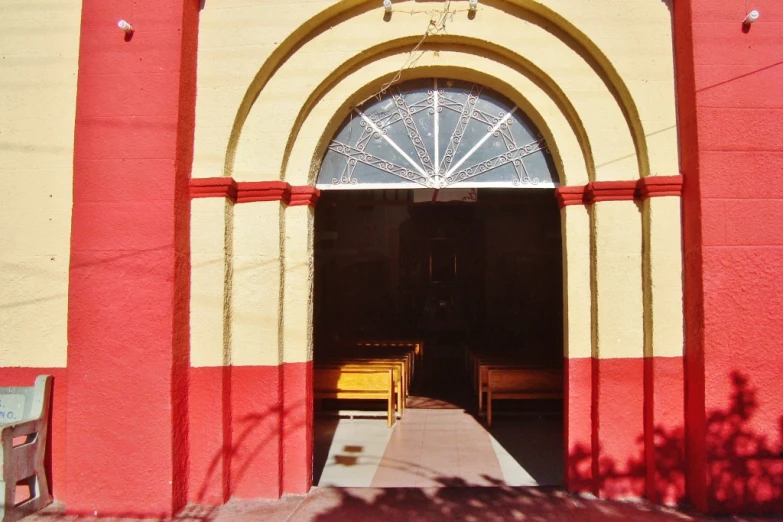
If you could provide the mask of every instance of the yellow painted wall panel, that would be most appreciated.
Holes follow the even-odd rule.
[[[239,204],[234,207],[233,252],[233,268],[230,323],[231,337],[231,363],[236,366],[255,365],[276,365],[283,361],[280,351],[280,332],[281,310],[280,302],[282,241],[281,230],[283,204],[276,202],[253,202]]]
[[[640,209],[634,201],[607,201],[591,205],[594,246],[593,252],[594,280],[593,295],[595,315],[593,355],[602,358],[642,357],[644,349],[644,331],[642,287],[642,218]]]
[[[226,219],[232,217],[233,204],[224,198],[197,198],[192,201],[191,214],[191,283],[190,316],[191,366],[221,366],[230,363],[229,338],[226,321],[228,314],[230,282],[226,280],[230,274],[227,256],[227,247],[230,248],[230,241],[226,235],[231,233],[232,223]]]
[[[44,367],[65,367],[67,362],[66,340],[68,283],[67,276],[69,265],[68,255],[48,256],[15,256],[0,256],[0,353],[0,366]]]
[[[570,358],[583,358],[590,357],[592,353],[591,341],[592,321],[591,315],[590,244],[590,219],[588,209],[581,205],[571,205],[561,210],[561,227],[563,242],[564,335],[564,356]]]
[[[681,203],[679,197],[668,196],[650,198],[644,202],[645,229],[649,236],[646,240],[645,262],[647,291],[647,323],[645,345],[645,356],[683,356],[684,339],[683,298],[683,275],[681,241]]]
[[[0,5],[0,109],[0,254],[0,351],[0,366],[63,367],[67,364],[67,303],[73,172],[72,167],[81,1],[65,0],[53,3],[40,0],[4,0]]]
[[[294,206],[286,209],[285,226],[284,300],[283,305],[284,314],[283,331],[284,363],[305,362],[312,360],[313,346],[312,332],[313,328],[312,299],[314,270],[313,251],[313,238],[314,216],[313,210],[308,206]]]

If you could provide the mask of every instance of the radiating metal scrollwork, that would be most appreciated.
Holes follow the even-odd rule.
[[[479,187],[483,184],[514,187],[552,187],[558,185],[557,173],[553,168],[546,141],[529,120],[518,108],[503,97],[479,85],[433,78],[433,86],[422,89],[422,80],[402,84],[379,98],[373,98],[356,109],[329,145],[317,182],[321,188],[358,188],[364,184],[412,187],[446,188],[452,186]],[[391,176],[387,181],[377,182],[378,176],[371,173]]]

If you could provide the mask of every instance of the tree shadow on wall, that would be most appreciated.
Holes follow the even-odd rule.
[[[713,410],[706,417],[707,490],[710,511],[718,513],[782,513],[783,508],[783,416],[779,421],[777,439],[754,429],[753,418],[759,408],[756,389],[750,386],[748,377],[738,372],[731,374],[732,394],[728,410]],[[685,435],[683,426],[669,430],[657,425],[653,431],[654,457],[652,462],[645,463],[644,436],[637,438],[638,454],[622,463],[599,454],[597,481],[592,481],[590,473],[592,456],[588,446],[577,445],[568,457],[567,475],[574,489],[586,491],[596,487],[606,497],[645,496],[656,502],[679,504],[685,500]],[[649,481],[644,492],[645,478]]]
[[[236,485],[250,480],[254,481],[271,474],[277,476],[265,461],[273,461],[279,465],[283,461],[277,457],[282,448],[278,446],[286,433],[298,432],[305,427],[306,421],[301,413],[306,406],[305,401],[300,401],[286,409],[279,405],[270,406],[260,412],[247,414],[234,418],[224,418],[223,446],[212,457],[195,494],[194,501],[209,503],[209,497],[214,495],[215,484],[221,484],[223,501],[228,501]],[[295,419],[291,420],[291,412],[295,412]],[[270,456],[270,449],[278,449]],[[190,485],[195,488],[195,484]]]
[[[728,411],[712,411],[706,420],[706,444],[708,459],[708,475],[710,479],[708,494],[713,499],[712,505],[716,510],[730,512],[741,508],[752,512],[783,513],[783,417],[779,418],[777,443],[767,434],[755,432],[753,418],[759,407],[756,395],[756,389],[749,386],[749,378],[735,371],[732,375],[733,394],[731,406]]]

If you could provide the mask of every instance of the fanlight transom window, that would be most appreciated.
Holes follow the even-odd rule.
[[[485,87],[463,81],[443,79],[411,80],[390,88],[383,95],[369,99],[351,113],[328,146],[317,180],[317,187],[325,189],[376,188],[516,187],[529,188],[550,188],[558,185],[558,179],[545,141],[538,130],[517,106],[503,96]]]

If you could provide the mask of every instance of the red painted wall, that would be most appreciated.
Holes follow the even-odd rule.
[[[169,1],[143,0],[87,0],[83,2],[75,134],[74,191],[69,298],[67,428],[67,505],[69,512],[101,515],[168,516],[184,505],[187,491],[187,383],[189,360],[189,170],[192,163],[198,0]],[[129,38],[115,26],[121,17],[134,25],[135,33]]]
[[[740,511],[783,512],[783,382],[780,378],[783,356],[781,348],[783,297],[780,275],[783,269],[783,127],[783,4],[778,0],[676,0],[674,4],[682,165],[685,182],[683,200],[685,266],[687,455],[689,496],[698,509],[720,512]],[[741,26],[748,8],[759,9],[761,18],[749,28]]]
[[[288,363],[277,366],[248,366],[192,368],[190,380],[190,486],[188,501],[199,504],[219,505],[231,498],[278,498],[284,494],[304,494],[310,489],[312,474],[312,362]]]

